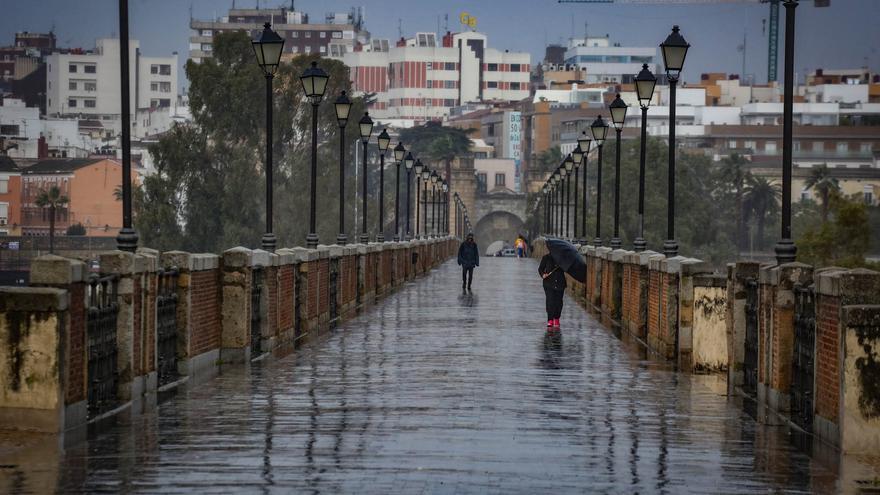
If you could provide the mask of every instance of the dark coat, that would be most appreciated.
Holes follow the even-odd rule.
[[[474,242],[469,242],[465,241],[460,246],[458,253],[458,264],[465,268],[470,268],[479,266],[479,252],[477,244]]]
[[[565,289],[567,285],[565,274],[561,268],[559,268],[554,259],[548,254],[541,259],[538,271],[540,275],[551,273],[551,275],[543,279],[543,284],[545,288],[548,288],[561,291]]]

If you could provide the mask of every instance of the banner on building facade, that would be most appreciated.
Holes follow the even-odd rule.
[[[515,167],[514,176],[514,192],[522,192],[521,167],[521,135],[522,131],[521,116],[521,112],[515,111],[507,112],[507,125],[508,131],[507,148],[505,152],[506,157],[513,158]]]

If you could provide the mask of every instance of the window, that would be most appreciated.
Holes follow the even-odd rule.
[[[0,225],[4,226],[8,224],[8,203],[0,203]]]
[[[487,173],[477,173],[477,193],[485,193],[487,190]]]
[[[873,144],[868,142],[864,142],[860,144],[860,151],[864,153],[868,153],[872,152],[873,148]]]
[[[521,70],[521,65],[519,64],[511,64],[510,67],[510,71],[513,72],[520,72]]]
[[[201,46],[202,51],[207,52],[212,52],[212,45],[208,43],[203,43]]]
[[[729,140],[728,143],[728,149],[736,149],[737,145],[737,141],[735,140]]]
[[[320,51],[320,53],[325,53],[326,51],[326,46],[323,45],[319,47]]]
[[[777,150],[777,145],[776,141],[767,141],[765,144],[765,152],[768,154],[776,154]]]
[[[311,53],[311,46],[305,46],[304,48],[304,52],[307,53]]]
[[[801,149],[801,145],[800,141],[793,141],[793,151],[800,151]]]
[[[520,83],[518,82],[511,82],[510,85],[510,89],[513,90],[520,90]]]
[[[319,33],[319,37],[322,38],[326,38],[326,32],[323,32],[323,31]]]
[[[813,151],[816,152],[820,152],[824,151],[824,143],[821,141],[814,141],[813,144]]]
[[[305,38],[311,38],[312,36],[312,32],[310,31],[306,31],[305,34]]]
[[[337,31],[332,33],[332,38],[337,39],[341,39],[342,37],[342,32]]]
[[[498,71],[498,64],[496,63],[489,63],[488,66],[487,70],[490,71]]]
[[[448,80],[446,81],[444,81],[444,86],[442,86],[446,89],[454,89],[456,86],[456,81]]]
[[[453,62],[446,62],[444,66],[444,69],[447,70],[455,70],[455,68],[456,64]]]
[[[68,107],[72,108],[76,108],[77,106],[77,100],[73,99],[69,99],[68,102]]]
[[[169,82],[160,82],[159,85],[159,91],[165,93],[170,93],[171,91],[171,83]]]
[[[299,38],[299,33],[298,31],[294,31],[293,33],[292,31],[292,38]]]
[[[151,74],[158,74],[159,70],[159,68],[158,64],[152,64],[151,67]]]
[[[204,36],[208,37],[212,36],[212,31],[209,29],[205,29],[201,30],[201,36]]]
[[[452,107],[456,105],[456,100],[454,99],[444,99],[444,103],[443,106],[448,107]]]
[[[9,192],[8,189],[8,178],[0,178],[0,194],[5,194]]]
[[[77,66],[74,64],[69,64],[69,73],[77,73]]]
[[[495,186],[505,186],[506,174],[502,173],[496,173],[495,176]]]
[[[627,57],[625,56],[614,55],[610,55],[605,57],[605,62],[608,63],[626,63],[627,61]]]
[[[161,75],[171,75],[171,65],[167,64],[163,64],[159,66],[160,74]]]
[[[93,74],[96,73],[96,66],[94,65],[85,65],[84,68],[84,72],[87,73]]]
[[[869,206],[873,206],[874,202],[873,185],[864,185],[863,188],[863,195],[865,204]]]
[[[159,83],[157,82],[151,82],[150,85],[150,90],[154,92],[156,92],[158,91]]]
[[[170,107],[171,100],[169,99],[159,99],[159,106],[162,107]]]
[[[747,140],[744,143],[744,148],[749,150],[753,150],[756,148],[756,144],[755,141]]]
[[[836,145],[836,149],[838,153],[846,153],[848,150],[848,143],[846,142],[838,142]]]
[[[19,136],[19,125],[5,124],[7,125],[0,125],[0,135],[11,136]]]
[[[433,63],[431,62],[426,62],[426,70],[433,70]]]
[[[89,92],[93,92],[96,91],[96,82],[85,82],[84,85],[84,90]]]
[[[96,100],[92,99],[85,99],[84,102],[84,107],[89,108],[95,108],[96,106]]]
[[[75,81],[69,81],[69,90],[77,90],[77,82]]]
[[[496,81],[488,81],[487,84],[487,88],[491,88],[490,89],[499,87],[498,86],[498,82]]]
[[[291,47],[292,54],[293,53],[298,53],[299,51],[299,47],[295,45]]]
[[[433,87],[433,81],[431,80],[427,80],[426,83],[428,89],[434,88]]]
[[[800,197],[802,201],[806,201],[811,199],[812,198],[810,189],[805,188],[803,189],[802,189]]]

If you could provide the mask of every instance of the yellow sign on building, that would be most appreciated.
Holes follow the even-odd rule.
[[[473,16],[466,12],[462,12],[460,15],[460,20],[461,24],[465,25],[473,30],[475,30],[477,23],[477,18]]]

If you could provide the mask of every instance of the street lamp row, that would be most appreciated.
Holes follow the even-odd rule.
[[[264,250],[273,251],[278,244],[272,228],[273,210],[272,116],[273,102],[272,81],[279,65],[285,40],[272,30],[270,23],[265,23],[263,32],[251,42],[257,59],[266,79],[266,229],[261,245]],[[448,215],[441,210],[441,218],[437,219],[434,210],[436,203],[445,208],[448,203],[448,184],[436,172],[427,169],[409,153],[401,142],[393,150],[397,168],[395,200],[395,241],[400,241],[400,166],[405,166],[407,173],[406,239],[411,237],[409,216],[411,169],[416,168],[416,180],[424,181],[427,195],[427,184],[431,183],[432,235],[448,227]],[[306,238],[307,248],[316,248],[320,240],[316,231],[317,128],[318,110],[330,76],[313,61],[300,77],[304,93],[312,107],[309,232]],[[345,131],[353,103],[343,90],[333,103],[340,132],[339,209],[339,232],[336,239],[337,244],[343,245],[347,243],[345,228]],[[367,230],[367,182],[368,144],[373,131],[374,122],[366,112],[358,122],[359,134],[363,146],[362,215],[360,242],[365,243],[370,242]],[[385,154],[391,142],[387,129],[383,129],[376,138],[380,159],[378,231],[376,241],[384,242],[385,209],[384,204],[384,170]],[[427,198],[425,204],[425,233],[427,237]]]

